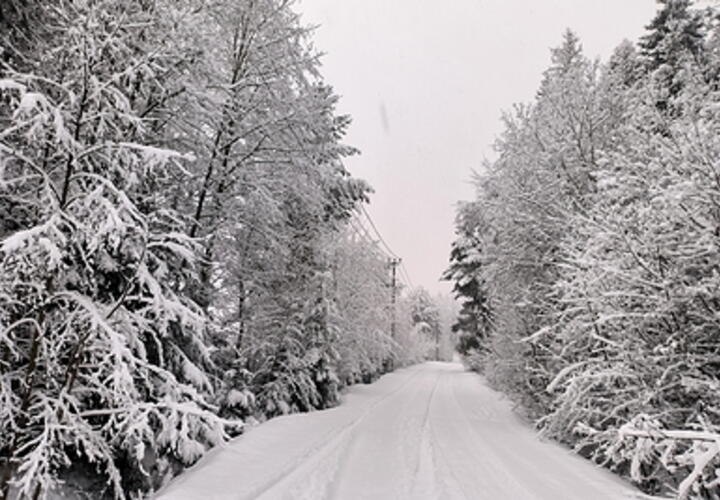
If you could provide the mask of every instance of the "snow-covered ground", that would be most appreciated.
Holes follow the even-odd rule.
[[[368,386],[353,386],[340,407],[326,411],[277,418],[254,428],[225,447],[212,452],[193,468],[175,480],[156,497],[161,500],[322,499],[406,499],[571,500],[642,498],[633,489],[606,471],[552,443],[540,441],[529,427],[513,414],[507,401],[486,386],[482,378],[466,371],[457,363],[428,363],[397,371]]]

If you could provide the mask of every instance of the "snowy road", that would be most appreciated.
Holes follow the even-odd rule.
[[[539,441],[534,432],[513,415],[506,400],[485,386],[481,378],[465,371],[460,365],[447,363],[425,363],[385,376],[374,385],[353,387],[340,407],[327,411],[278,418],[256,427],[224,448],[213,451],[195,467],[172,483],[157,497],[162,500],[327,499],[404,499],[577,500],[636,498],[632,489],[605,471],[553,444]]]

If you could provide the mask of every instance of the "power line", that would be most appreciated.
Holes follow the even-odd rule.
[[[390,333],[392,338],[395,338],[397,326],[397,309],[396,305],[398,292],[397,279],[398,270],[403,279],[412,286],[412,282],[403,263],[401,258],[391,249],[379,231],[376,225],[363,205],[359,205],[361,213],[365,216],[375,234],[387,253],[391,256],[388,260],[390,271],[390,286],[391,292],[390,303],[391,312]],[[361,219],[358,218],[357,223],[362,228],[366,235],[369,233],[365,227]],[[381,251],[383,249],[376,247]]]
[[[365,243],[373,246],[377,246],[377,243],[372,239],[367,230],[361,223],[359,220],[352,218],[349,219],[349,224],[352,228],[354,233]]]
[[[388,249],[385,250],[379,246],[379,239],[373,238],[369,230],[365,226],[362,220],[358,217],[354,218],[350,218],[350,222],[354,229],[360,236],[364,236],[363,240],[368,243],[377,248],[381,253],[388,254],[387,256],[397,257],[394,253]],[[363,234],[359,234],[360,232]]]
[[[372,237],[367,229],[364,225],[361,220],[357,219],[350,219],[350,223],[356,235],[360,237],[363,242],[368,245],[373,247],[376,251],[384,257],[389,259],[389,255],[382,249],[378,243],[379,242]]]
[[[367,211],[363,205],[360,205],[360,209],[367,219],[375,233],[387,252],[392,256],[396,258],[399,258],[397,254],[394,252],[392,250],[386,242],[378,230],[374,222]]]
[[[362,241],[373,248],[373,249],[378,252],[380,258],[389,259],[389,258],[375,240],[372,239],[368,231],[359,219],[351,218],[348,221],[348,226],[357,237]],[[374,273],[369,274],[386,286],[390,286],[387,281],[387,277],[378,275]]]
[[[401,259],[394,257],[390,257],[379,245],[377,240],[373,239],[368,230],[359,218],[349,218],[349,226],[355,235],[360,238],[363,242],[371,246],[384,258],[389,261],[397,260],[397,265],[401,264]],[[406,270],[403,278],[406,282],[410,282],[409,277]],[[403,272],[401,268],[401,273]]]
[[[390,254],[394,258],[399,259],[398,255],[391,249],[377,228],[372,218],[363,205],[360,205],[361,212],[362,212],[369,223],[378,239],[384,247],[386,252]],[[400,266],[401,274],[403,274],[403,278],[411,288],[414,288],[414,285],[409,273],[401,259],[400,261]]]

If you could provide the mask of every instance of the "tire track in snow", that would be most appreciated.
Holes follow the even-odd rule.
[[[434,429],[432,418],[432,408],[437,390],[443,379],[447,376],[445,372],[440,372],[436,384],[428,401],[427,411],[423,433],[423,437],[426,441],[427,451],[431,459],[431,469],[429,473],[426,469],[425,474],[431,474],[432,480],[432,486],[425,492],[417,487],[412,491],[416,494],[409,499],[422,498],[432,499],[439,498],[446,500],[468,500],[459,483],[458,479],[450,466],[444,451]],[[414,478],[422,480],[421,470],[417,470]]]
[[[502,397],[487,387],[478,375],[465,372],[458,364],[427,363],[383,377],[378,383],[352,388],[343,404],[336,409],[275,419],[259,426],[226,447],[219,449],[157,495],[162,500],[312,499],[365,500],[533,500],[642,498],[631,487],[556,445],[541,442],[533,431],[516,417]]]
[[[429,396],[433,393],[439,378],[439,373],[423,370],[423,376],[415,381],[410,389],[396,396],[387,404],[376,407],[371,415],[361,423],[357,430],[358,435],[342,455],[342,460],[331,487],[327,492],[326,498],[335,499],[368,499],[385,498],[414,500],[418,497],[411,495],[414,473],[419,466],[423,427],[428,411]],[[364,485],[363,489],[355,486],[360,484]]]
[[[463,409],[455,404],[451,388],[457,381],[457,377],[464,373],[459,367],[448,372],[432,417],[437,446],[442,452],[445,464],[446,476],[454,481],[446,486],[454,488],[447,492],[448,498],[474,500],[492,500],[504,498],[513,499],[533,500],[537,498],[533,492],[516,481],[513,472],[494,459],[484,442],[474,439],[463,414]]]
[[[406,499],[429,498],[439,498],[437,488],[437,463],[433,446],[430,425],[430,410],[439,384],[442,377],[441,371],[436,377],[435,382],[428,398],[421,427],[417,462],[412,474],[409,478],[409,483],[406,483]]]
[[[374,402],[359,416],[335,432],[331,436],[312,448],[300,457],[290,466],[277,473],[271,480],[244,497],[244,500],[301,499],[315,500],[327,497],[330,488],[337,473],[340,459],[340,451],[346,450],[351,440],[352,433],[361,422],[379,406],[401,392],[415,379],[423,373],[420,369],[414,369],[412,375],[395,389],[383,395]],[[283,494],[282,488],[295,483],[302,484],[302,489],[286,488],[291,492],[290,496]]]

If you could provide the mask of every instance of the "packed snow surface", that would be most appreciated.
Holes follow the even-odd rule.
[[[552,443],[541,441],[533,430],[513,413],[507,400],[486,386],[482,378],[453,363],[428,363],[396,371],[371,385],[352,387],[342,405],[332,410],[276,418],[252,429],[226,446],[212,452],[190,470],[175,480],[156,497],[161,500],[328,499],[405,499],[409,500],[440,499],[517,499],[577,500],[641,498],[632,488],[606,471]]]

